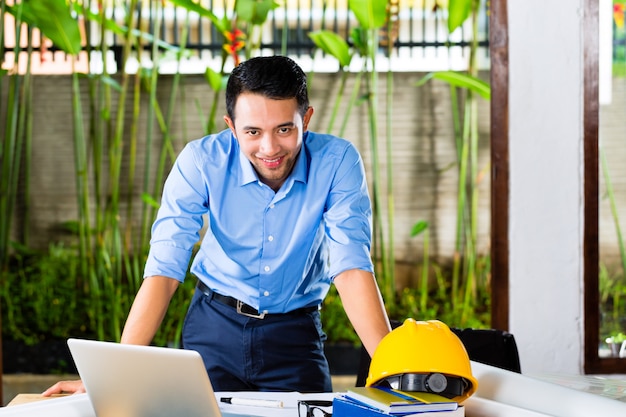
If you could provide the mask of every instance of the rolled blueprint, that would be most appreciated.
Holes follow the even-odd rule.
[[[620,416],[626,416],[626,403],[610,398],[566,387],[502,369],[472,361],[472,372],[479,382],[478,389],[474,395],[481,398],[558,417]],[[466,411],[470,411],[470,406]]]
[[[490,400],[474,395],[463,402],[466,417],[550,417],[550,415],[498,402]]]

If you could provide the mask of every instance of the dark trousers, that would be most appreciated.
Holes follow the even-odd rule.
[[[215,391],[288,391],[311,392],[331,392],[332,388],[328,364],[324,355],[323,344],[326,337],[322,330],[319,312],[278,315],[269,315],[262,319],[252,318],[238,314],[235,308],[220,303],[196,289],[184,322],[183,335],[183,348],[198,351],[202,356],[213,387]]]

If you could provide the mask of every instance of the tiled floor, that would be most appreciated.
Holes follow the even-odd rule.
[[[3,387],[3,400],[2,405],[8,404],[17,394],[24,393],[40,393],[58,381],[66,379],[76,379],[76,375],[43,375],[21,374],[5,374],[2,379]],[[333,390],[339,392],[346,391],[348,387],[354,386],[357,376],[349,375],[332,376]]]

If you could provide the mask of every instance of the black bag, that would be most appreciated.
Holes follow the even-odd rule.
[[[521,366],[517,346],[513,335],[505,331],[494,329],[474,329],[470,328],[464,329],[450,328],[462,341],[466,349],[471,360],[511,371],[521,373]]]

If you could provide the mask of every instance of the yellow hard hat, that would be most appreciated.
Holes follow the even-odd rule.
[[[421,321],[406,319],[403,324],[392,331],[383,338],[374,353],[365,386],[378,386],[383,385],[404,391],[433,392],[461,403],[473,394],[478,386],[478,382],[472,375],[469,356],[461,340],[442,322],[437,320]]]

